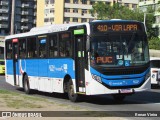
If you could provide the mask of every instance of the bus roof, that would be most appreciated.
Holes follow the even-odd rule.
[[[112,19],[110,20],[94,20],[90,23],[94,23],[105,22],[109,22],[107,23],[112,22],[112,23],[117,22],[125,22],[123,23],[127,22],[126,23],[130,22],[143,23],[135,20],[128,20],[116,19]]]
[[[5,37],[6,41],[7,39],[20,38],[30,36],[39,35],[49,33],[62,31],[66,31],[67,30],[71,27],[83,25],[89,26],[89,24],[85,23],[82,23],[78,24],[59,24],[49,25],[41,27],[36,27],[31,29],[29,32],[17,34],[11,35]]]
[[[71,27],[85,25],[88,27],[89,27],[89,23],[77,23],[79,24],[59,24],[49,25],[41,27],[36,27],[31,29],[29,32],[17,34],[6,36],[5,40],[10,39],[16,38],[20,38],[30,36],[39,35],[49,33],[62,31],[66,31],[67,30]],[[127,22],[125,23],[130,22],[137,22],[139,21],[129,20],[113,19],[111,20],[95,20],[91,22],[90,22],[91,24],[94,23],[106,22],[110,23],[108,22],[114,22],[112,23],[117,22]],[[91,33],[89,32],[91,31],[87,31],[87,34]]]

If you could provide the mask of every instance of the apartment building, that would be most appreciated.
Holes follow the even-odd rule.
[[[133,10],[137,8],[138,6],[138,4],[139,0],[91,0],[92,5],[93,4],[98,1],[102,1],[106,3],[107,4],[111,5],[111,6],[115,3],[119,3],[119,5],[125,6]]]
[[[90,0],[44,0],[43,2],[39,1],[37,1],[37,26],[40,26],[54,24],[71,23],[75,23],[88,22],[93,19],[95,19],[90,15],[89,11],[92,7],[91,3],[90,5]]]
[[[9,34],[10,30],[9,31],[10,25],[10,20],[9,22],[10,18],[10,14],[8,13],[11,13],[11,0],[0,0],[0,36],[2,36],[8,34]]]
[[[15,10],[14,15],[15,13],[14,22],[14,33],[20,33],[29,31],[30,29],[36,26],[36,18],[37,4],[37,0],[15,0]]]
[[[147,18],[147,14],[154,14],[155,18],[156,19],[154,25],[153,23],[152,27],[157,29],[158,30],[157,33],[160,38],[160,0],[140,0],[139,5],[139,9],[141,9],[146,15]],[[147,7],[151,7],[155,10],[154,11],[153,13],[146,13]]]
[[[113,4],[118,2],[119,4],[124,5],[132,9],[133,9],[137,8],[138,4],[138,0],[130,1],[132,0],[38,0],[37,3],[37,26],[41,26],[53,24],[73,23],[77,23],[88,22],[94,19],[89,12],[90,9],[92,9],[92,5],[96,2],[98,1],[102,1],[106,3],[107,4],[113,5]]]
[[[36,13],[37,9],[36,4],[37,6],[37,0],[15,0],[14,15],[14,33],[20,33],[29,31],[31,28],[36,26]],[[0,34],[1,36],[10,34],[11,28],[11,22],[12,8],[12,4],[13,6],[12,0],[0,0]]]

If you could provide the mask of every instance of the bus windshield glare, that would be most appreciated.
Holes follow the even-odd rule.
[[[134,33],[128,34],[123,34],[117,33],[112,34],[112,33],[102,36],[93,36],[91,42],[91,65],[94,66],[111,67],[130,66],[134,66],[141,65],[145,64],[149,62],[149,58],[148,45],[146,38],[144,35],[142,35],[132,32]]]

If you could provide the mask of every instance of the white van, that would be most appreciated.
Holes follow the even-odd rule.
[[[151,57],[150,60],[151,74],[151,83],[152,85],[156,85],[160,86],[160,58],[156,57]]]

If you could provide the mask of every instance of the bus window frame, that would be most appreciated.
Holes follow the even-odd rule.
[[[27,57],[27,37],[21,37],[23,38],[19,38],[18,41],[18,53],[17,58],[20,59],[26,59]],[[23,40],[25,40],[25,46],[26,48],[25,53],[25,57],[20,57],[20,42]]]
[[[59,38],[58,33],[51,33],[47,35],[47,57],[50,59],[55,58],[59,58]],[[49,41],[50,43],[50,37],[52,36],[56,36],[57,42],[57,56],[50,57],[49,51],[50,52],[49,50],[50,48]]]
[[[40,59],[47,59],[48,57],[48,51],[47,53],[48,43],[47,45],[48,41],[48,34],[41,34],[36,36],[37,46],[37,50],[38,54],[37,52],[37,58]],[[39,40],[38,36],[45,36],[47,37],[42,37],[46,39],[45,48],[45,53],[46,53],[45,57],[40,57],[40,38]]]
[[[27,49],[26,51],[27,53],[26,52],[27,55],[26,59],[37,59],[38,58],[38,54],[37,43],[37,36],[28,36],[30,37],[26,37],[26,41],[27,47],[26,45]],[[37,53],[36,57],[28,57],[28,47],[29,43],[28,45],[28,39],[30,39],[31,38],[35,38],[36,40],[35,39],[36,43],[36,49]]]
[[[13,54],[12,56],[13,48],[12,39],[9,39],[5,41],[5,59],[9,60],[12,59],[13,59]],[[7,50],[8,44],[8,42],[11,42],[12,46],[12,47],[11,51],[12,49],[11,53],[11,57],[9,58],[7,57],[8,53],[8,48]]]
[[[74,52],[75,52],[73,48],[74,46],[74,37],[72,31],[68,30],[69,31],[63,31],[58,33],[58,57],[61,58],[73,58]],[[70,48],[72,53],[72,54],[68,56],[64,55],[66,56],[60,56],[60,41],[63,39],[59,36],[64,33],[69,33],[70,35],[69,40],[70,38],[71,44]],[[66,51],[66,46],[65,49]]]

